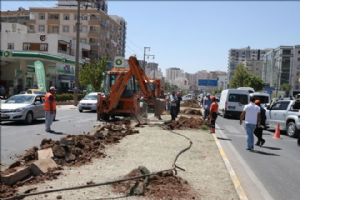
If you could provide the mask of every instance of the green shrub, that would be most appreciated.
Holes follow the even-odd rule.
[[[56,101],[60,102],[65,101],[69,101],[74,99],[73,96],[73,94],[69,93],[64,93],[60,94],[56,94]],[[83,94],[78,94],[78,100],[81,100],[85,95]]]

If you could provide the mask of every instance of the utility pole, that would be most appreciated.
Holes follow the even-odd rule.
[[[145,72],[145,62],[146,54],[146,50],[150,51],[150,47],[144,47],[144,51],[143,62],[143,69]]]
[[[79,59],[80,49],[79,51],[80,45],[80,1],[82,0],[77,0],[78,3],[77,8],[77,15],[76,32],[76,46],[75,63],[75,77],[74,94],[74,105],[76,106],[78,103],[78,92],[80,87],[79,80]]]

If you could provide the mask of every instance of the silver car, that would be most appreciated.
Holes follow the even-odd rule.
[[[79,102],[78,107],[79,112],[82,112],[84,110],[96,111],[97,109],[97,102],[98,94],[97,92],[93,92],[88,94]]]
[[[22,121],[26,123],[27,124],[32,124],[33,120],[39,118],[44,118],[44,109],[43,105],[44,101],[44,95],[38,94],[21,94],[17,95],[14,95],[9,98],[3,103],[1,103],[0,109],[1,117],[1,121]]]

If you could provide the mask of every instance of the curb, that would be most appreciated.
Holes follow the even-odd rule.
[[[216,134],[212,134],[213,137],[219,150],[221,156],[228,171],[233,183],[234,187],[237,192],[238,196],[240,200],[248,200],[247,196],[243,188],[242,187],[239,179],[232,167],[221,145],[216,136]],[[216,124],[216,128],[218,127],[216,130],[216,131],[220,132],[219,127]]]

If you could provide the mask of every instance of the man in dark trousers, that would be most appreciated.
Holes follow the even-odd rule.
[[[256,99],[255,104],[260,107],[260,125],[255,128],[254,133],[254,134],[258,139],[256,143],[256,145],[262,146],[265,142],[266,141],[262,138],[262,134],[264,127],[265,129],[266,122],[265,124],[266,118],[266,113],[265,109],[261,106],[261,101]]]
[[[175,93],[175,91],[173,91],[169,98],[170,105],[170,109],[171,119],[172,121],[176,121],[175,120],[177,116],[177,103],[178,99]]]

